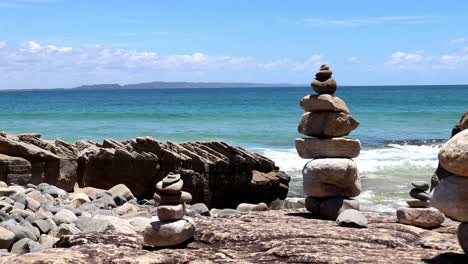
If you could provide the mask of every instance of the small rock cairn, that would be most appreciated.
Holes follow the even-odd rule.
[[[158,205],[157,210],[157,214],[159,221],[152,222],[151,226],[147,227],[144,233],[144,241],[145,245],[161,247],[178,245],[192,238],[195,232],[195,226],[194,221],[190,218],[185,216],[185,204],[191,201],[192,197],[190,193],[182,191],[183,183],[180,174],[175,174],[169,173],[164,179],[156,184],[156,192],[153,197],[153,198]]]
[[[468,254],[468,167],[468,129],[465,129],[454,136],[446,143],[440,149],[438,157],[440,166],[447,171],[449,175],[443,178],[438,185],[434,188],[431,200],[431,205],[437,208],[448,217],[456,220],[462,222],[458,229],[458,240],[465,253]]]
[[[438,227],[444,222],[445,218],[443,214],[438,210],[436,208],[430,207],[430,194],[426,191],[428,191],[430,187],[428,183],[421,181],[412,182],[413,187],[409,193],[409,195],[414,199],[406,201],[409,207],[401,207],[397,209],[397,218],[399,222],[404,224],[411,225],[424,228],[433,228]]]
[[[359,122],[350,115],[349,108],[343,100],[333,95],[337,87],[336,80],[332,77],[332,70],[326,65],[322,65],[311,85],[313,89],[319,95],[309,95],[302,98],[300,105],[305,112],[302,116],[298,128],[298,132],[309,137],[305,138],[297,138],[295,142],[297,151],[301,158],[312,160],[306,164],[303,170],[303,187],[306,198],[306,209],[320,218],[335,220],[344,211],[348,209],[359,210],[359,203],[351,198],[359,195],[361,191],[361,185],[356,164],[352,159],[359,155],[361,146],[359,140],[342,137],[358,127]],[[364,216],[359,212],[355,212],[351,215],[357,215],[367,224]]]

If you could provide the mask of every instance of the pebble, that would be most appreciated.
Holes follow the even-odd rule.
[[[348,209],[346,210],[345,210],[337,217],[336,222],[339,226],[347,227],[362,228],[367,228],[368,224],[368,220],[367,219],[360,211],[353,209]]]
[[[417,189],[423,191],[428,191],[430,187],[429,184],[423,181],[414,181],[413,183],[412,181],[412,186]]]
[[[62,209],[56,213],[53,218],[54,222],[58,225],[64,224],[68,224],[73,223],[77,221],[77,217],[74,213],[67,209]]]

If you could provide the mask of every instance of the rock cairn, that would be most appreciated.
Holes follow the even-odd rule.
[[[306,164],[303,170],[303,187],[306,198],[306,209],[317,216],[325,219],[336,220],[339,214],[348,209],[354,209],[359,210],[359,203],[351,198],[359,195],[361,191],[361,185],[356,164],[352,159],[358,156],[360,152],[360,140],[343,137],[359,126],[359,122],[350,115],[349,108],[343,100],[333,95],[337,87],[336,81],[332,77],[332,70],[326,65],[322,65],[311,85],[313,89],[318,95],[309,95],[302,98],[300,105],[305,111],[301,118],[298,128],[298,132],[309,137],[305,138],[297,138],[295,142],[297,151],[301,158],[312,160]]]
[[[441,179],[439,184],[434,188],[431,200],[431,205],[437,208],[448,217],[456,220],[462,222],[458,229],[458,237],[460,244],[464,251],[468,254],[468,166],[468,129],[465,129],[454,136],[446,143],[440,149],[438,157],[440,166],[450,174]]]
[[[182,191],[183,183],[180,174],[175,174],[169,173],[164,179],[156,184],[156,192],[153,197],[155,201],[159,205],[157,208],[157,215],[159,220],[151,223],[151,226],[146,227],[144,234],[144,243],[149,246],[154,246],[161,247],[178,245],[192,238],[195,232],[195,225],[193,220],[188,217],[184,217],[185,213],[185,204],[192,200],[190,193]]]
[[[409,207],[401,207],[397,209],[397,218],[399,222],[404,224],[416,226],[424,228],[433,228],[438,227],[444,222],[445,218],[443,214],[438,210],[436,208],[430,207],[430,194],[426,191],[428,191],[430,187],[428,183],[420,181],[415,181],[417,182],[412,182],[412,188],[408,194],[414,199],[406,201]]]

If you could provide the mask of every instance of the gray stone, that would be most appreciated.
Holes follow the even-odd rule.
[[[409,192],[410,196],[416,199],[418,199],[422,201],[426,201],[430,200],[430,195],[427,193],[423,191],[416,188],[414,188]]]
[[[25,205],[24,203],[16,202],[13,204],[13,209],[25,210],[23,209],[25,209]]]
[[[45,203],[49,202],[48,201],[42,193],[36,190],[34,190],[28,193],[27,192],[27,197],[29,197],[35,200],[41,204]]]
[[[143,234],[144,240],[144,244],[148,246],[156,246],[161,247],[178,245],[192,238],[195,233],[195,224],[192,219],[188,218],[184,218],[179,220],[167,222],[159,221],[152,222],[150,226],[146,228]]]
[[[350,209],[360,210],[360,205],[358,201],[343,197],[321,198],[307,197],[305,203],[306,209],[314,215],[319,217],[323,219],[332,220],[336,220],[338,216],[344,211]]]
[[[182,189],[183,185],[183,180],[179,180],[175,182],[171,182],[170,184],[165,184],[163,183],[165,182],[161,181],[156,184],[156,189],[159,194],[163,194],[176,195],[180,193]]]
[[[26,198],[27,196],[23,193],[16,193],[11,196],[10,197],[10,198],[19,203],[24,204],[26,203]]]
[[[440,211],[435,208],[412,208],[402,207],[397,209],[397,218],[399,222],[405,224],[425,228],[435,228],[441,226],[445,219],[444,215]]]
[[[210,216],[209,208],[203,203],[197,203],[190,206],[190,210],[191,210],[197,213],[198,214],[205,216]]]
[[[130,203],[126,203],[121,206],[118,207],[113,210],[113,213],[120,216],[133,214],[138,212],[142,210],[137,206]]]
[[[111,194],[112,198],[114,198],[119,195],[123,196],[127,201],[135,198],[134,196],[128,187],[123,184],[118,184],[107,191]]]
[[[28,218],[29,217],[34,215],[34,213],[26,210],[18,209],[14,209],[10,211],[10,215],[16,214],[20,216],[24,219]]]
[[[0,188],[5,188],[9,186],[3,181],[0,181]]]
[[[37,227],[40,230],[41,234],[45,234],[49,233],[52,229],[56,228],[57,226],[53,220],[51,219],[38,219],[33,222],[33,225]]]
[[[12,189],[14,188],[4,187],[0,187],[0,196],[3,196],[8,197],[16,193],[16,190]]]
[[[360,141],[356,139],[340,138],[331,138],[327,139],[323,138],[296,138],[295,141],[296,149],[300,157],[305,159],[328,158],[353,158],[358,157],[361,149]]]
[[[155,220],[155,219],[144,217],[134,217],[136,218],[128,219],[129,224],[134,228],[137,233],[143,233],[147,227],[151,227],[151,222],[154,222]]]
[[[315,137],[325,138],[332,137],[340,137],[348,135],[348,134],[359,126],[359,122],[348,114],[341,112],[307,112],[302,115],[298,127],[298,132],[305,135]]]
[[[320,95],[308,95],[302,98],[300,104],[304,111],[307,112],[340,112],[349,113],[349,109],[345,102],[338,97],[327,94]]]
[[[425,208],[430,206],[430,205],[429,201],[413,200],[408,200],[407,203],[409,207],[414,208]]]
[[[62,209],[55,214],[53,218],[54,222],[58,225],[65,224],[69,224],[73,223],[77,221],[77,218],[75,214],[69,210],[67,209]]]
[[[11,219],[10,220],[4,221],[0,223],[0,226],[6,229],[15,234],[14,241],[15,242],[21,239],[25,238],[29,238],[33,240],[37,240],[37,238],[35,234],[27,228],[19,224],[15,221],[15,220]]]
[[[359,195],[361,191],[361,183],[357,173],[357,168],[355,163],[352,159],[333,158],[328,159],[316,159],[311,161],[306,164],[303,170],[303,183],[304,193],[306,196],[319,197],[330,197],[339,196],[354,197]]]
[[[36,250],[33,249],[40,247],[40,244],[28,238],[24,238],[20,240],[13,244],[11,251],[12,253],[19,254],[24,254],[36,251]]]
[[[271,210],[291,209],[305,208],[305,198],[287,198],[283,200],[278,199],[270,203],[269,208]]]
[[[157,214],[158,218],[162,221],[172,221],[181,219],[185,214],[185,208],[183,204],[178,204],[176,205],[161,205],[157,207]]]
[[[439,184],[434,188],[432,196],[430,202],[432,206],[438,209],[448,217],[456,220],[462,222],[468,222],[468,203],[465,201],[468,201],[468,177],[453,176],[449,176],[441,180]]]
[[[176,195],[170,195],[164,194],[166,195],[159,195],[158,193],[154,193],[153,197],[154,201],[158,204],[165,204],[184,203],[189,203],[192,199],[192,197],[190,193],[182,191],[180,194]]]
[[[131,234],[137,233],[133,227],[127,220],[112,216],[95,215],[91,217],[80,217],[76,223],[77,227],[84,232],[90,232],[94,231],[98,232],[113,231]]]
[[[330,77],[331,79],[332,71],[328,69],[326,70],[321,70],[315,74],[316,79],[320,81],[325,81],[329,79]]]
[[[13,244],[15,237],[15,233],[12,232],[5,228],[0,226],[0,249],[7,249]]]
[[[77,228],[74,224],[67,224],[63,223],[65,224],[61,224],[57,227],[51,230],[49,234],[54,237],[60,238],[61,237],[65,235],[68,235],[77,234],[81,232],[81,230]]]
[[[241,212],[237,210],[228,208],[224,209],[219,210],[218,217],[222,217],[237,216],[241,214]]]
[[[340,213],[336,220],[336,223],[340,226],[346,227],[363,228],[367,228],[368,224],[368,220],[367,219],[360,211],[353,209],[347,209]]]
[[[27,197],[26,200],[26,204],[25,204],[27,208],[35,212],[41,207],[39,206],[41,206],[39,202],[30,197]]]

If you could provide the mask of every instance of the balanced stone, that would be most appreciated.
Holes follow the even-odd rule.
[[[180,174],[176,174],[170,173],[161,181],[164,186],[170,185],[177,182],[181,180],[181,178]]]
[[[305,159],[328,158],[354,158],[358,156],[360,152],[361,146],[360,141],[356,139],[338,138],[331,138],[327,139],[323,138],[296,138],[295,143],[297,151],[300,157]]]
[[[332,71],[330,70],[321,70],[315,74],[316,79],[319,81],[325,81],[331,77],[332,73]]]
[[[175,195],[180,194],[181,191],[183,186],[183,182],[182,180],[178,180],[180,181],[173,182],[169,184],[165,184],[163,183],[165,182],[161,181],[156,184],[156,190],[161,194],[168,194],[172,195],[173,194]]]
[[[302,98],[300,105],[305,112],[326,112],[328,111],[349,113],[349,109],[347,105],[343,100],[338,97],[327,94],[322,94],[320,95],[308,95]]]
[[[414,188],[409,192],[410,196],[416,199],[418,199],[422,201],[426,201],[430,199],[430,195],[424,191],[419,190],[419,189]]]
[[[323,219],[336,220],[339,214],[348,209],[352,209],[359,210],[360,206],[359,202],[355,200],[349,198],[341,197],[323,198],[311,197],[307,197],[305,201],[305,206],[307,210],[313,214],[318,216]]]
[[[419,227],[428,228],[433,228],[438,227],[444,222],[445,218],[441,212],[435,208],[412,208],[402,207],[397,209],[397,218],[399,222],[405,224]]]
[[[306,196],[319,197],[326,197],[341,196],[354,197],[359,195],[361,191],[361,184],[360,179],[358,176],[357,167],[354,161],[350,159],[340,158],[327,158],[325,159],[316,159],[311,161],[306,164],[303,170],[303,183],[304,193]]]
[[[454,136],[446,143],[442,146],[439,152],[438,158],[441,166],[448,171],[458,176],[463,176],[468,177],[468,130],[464,130]]]
[[[309,136],[318,137],[339,137],[348,135],[350,132],[359,126],[359,122],[348,114],[341,112],[305,112],[302,116],[298,126],[298,132],[305,135]]]
[[[430,201],[431,205],[438,209],[447,216],[458,221],[464,222],[468,222],[468,177],[453,176],[449,176],[441,180],[434,190]]]
[[[413,200],[408,200],[407,203],[409,207],[414,208],[422,208],[429,207],[430,205],[429,201]]]
[[[163,194],[165,195],[160,195],[156,192],[153,196],[154,201],[159,204],[168,204],[183,203],[187,203],[191,201],[192,197],[190,193],[182,191],[178,194],[172,195]]]
[[[359,211],[354,209],[348,209],[346,210],[345,210],[337,217],[336,222],[339,226],[349,227],[360,228],[366,228],[368,225],[368,221],[366,217]]]
[[[172,246],[180,244],[190,239],[195,233],[195,225],[194,221],[190,218],[185,218],[175,221],[156,221],[151,223],[151,225],[146,228],[143,234],[144,242],[145,245],[162,247],[167,246]]]
[[[185,212],[185,208],[183,204],[179,204],[175,205],[161,205],[157,207],[157,214],[158,218],[162,221],[172,221],[181,219],[184,216]]]
[[[320,81],[315,79],[311,82],[312,89],[319,94],[329,94],[331,95],[335,93],[337,86],[336,80],[334,78],[330,78],[324,81]]]
[[[414,181],[413,183],[412,181],[412,186],[416,189],[423,191],[428,191],[429,189],[429,184],[423,181]]]

